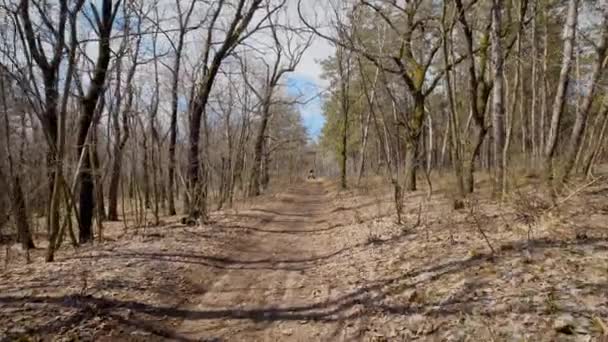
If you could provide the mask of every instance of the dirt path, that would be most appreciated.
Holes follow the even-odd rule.
[[[238,229],[241,233],[236,235],[231,247],[215,258],[224,261],[226,267],[210,279],[208,266],[196,267],[189,276],[191,283],[201,289],[200,294],[190,298],[185,309],[188,313],[182,324],[175,331],[177,339],[194,340],[223,340],[272,341],[288,339],[294,341],[327,340],[336,336],[336,323],[324,322],[309,310],[316,304],[329,301],[333,285],[315,277],[314,268],[322,265],[327,256],[326,241],[323,233],[337,226],[337,222],[331,222],[332,205],[323,185],[318,182],[303,184],[279,195],[272,201],[237,214],[234,223],[222,222],[217,225],[216,230]],[[242,225],[243,220],[250,221],[246,226]]]
[[[606,185],[599,186],[574,199],[568,210],[563,209],[534,226],[531,237],[529,228],[517,223],[516,215],[483,198],[471,212],[451,210],[451,201],[439,194],[421,210],[424,191],[407,195],[404,224],[396,225],[390,191],[378,186],[361,191],[338,191],[330,182],[308,182],[236,206],[241,208],[212,213],[213,224],[191,227],[179,224],[176,216],[157,226],[113,232],[116,239],[74,250],[63,248],[56,263],[43,263],[43,250],[35,251],[34,262],[0,270],[0,341],[29,340],[130,341],[411,341],[599,341],[608,336],[608,271],[608,254]],[[479,232],[482,227],[497,252],[493,255]],[[585,232],[585,237],[575,234],[577,229]]]

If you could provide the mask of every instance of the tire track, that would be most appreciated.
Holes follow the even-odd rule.
[[[320,284],[314,273],[306,272],[325,261],[315,259],[316,256],[325,254],[317,242],[314,232],[323,230],[328,224],[327,211],[331,203],[324,186],[315,182],[295,187],[254,208],[242,211],[243,221],[223,226],[221,221],[216,229],[245,228],[248,234],[237,234],[231,246],[227,247],[218,260],[231,260],[233,264],[225,268],[215,280],[206,279],[205,274],[210,270],[204,266],[194,268],[188,276],[193,283],[210,283],[208,290],[195,298],[190,299],[191,304],[182,309],[192,314],[186,316],[176,331],[176,339],[190,341],[208,340],[229,341],[276,341],[280,340],[301,341],[321,340],[332,335],[336,328],[336,323],[319,322],[312,319],[305,319],[306,315],[286,315],[290,309],[327,301],[332,296],[332,284]]]

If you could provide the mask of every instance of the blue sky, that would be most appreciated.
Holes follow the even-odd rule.
[[[323,100],[320,93],[323,89],[313,78],[300,74],[293,74],[288,78],[287,83],[288,91],[289,95],[296,97],[301,103],[299,106],[302,117],[305,125],[311,138],[316,141],[319,136],[325,120],[322,114],[322,106]]]

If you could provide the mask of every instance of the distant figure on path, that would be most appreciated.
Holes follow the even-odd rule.
[[[309,172],[309,174],[307,178],[307,179],[312,180],[316,179],[315,178],[314,171],[311,169]]]

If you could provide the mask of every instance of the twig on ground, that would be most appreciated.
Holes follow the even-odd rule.
[[[578,188],[574,190],[567,196],[558,201],[552,206],[545,211],[547,211],[551,210],[566,202],[576,195],[600,180],[604,178],[602,177],[598,177],[591,180],[591,181],[584,184]]]
[[[477,229],[484,239],[490,249],[492,254],[495,254],[495,250],[492,245],[488,237],[483,229],[480,221],[475,211],[476,211],[477,205],[473,204],[469,204],[470,211],[470,215],[473,219],[474,222]]]

